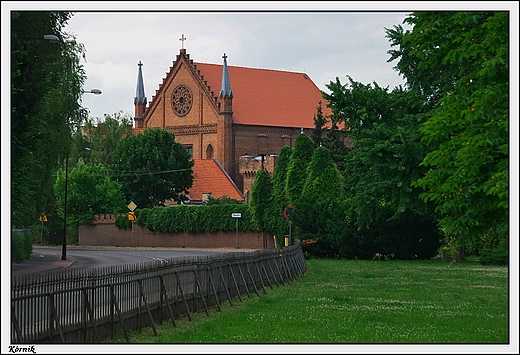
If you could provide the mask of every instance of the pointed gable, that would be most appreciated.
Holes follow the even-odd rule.
[[[180,125],[197,125],[201,123],[200,119],[201,113],[205,111],[204,118],[212,118],[207,113],[212,112],[218,117],[218,103],[214,90],[218,93],[220,87],[210,88],[200,72],[196,67],[184,49],[182,49],[175,60],[153,96],[146,111],[144,120],[146,127],[168,127]],[[183,119],[180,124],[172,110],[172,102],[176,97],[176,89],[180,87],[181,95],[184,91],[189,97],[189,102],[193,104],[186,108],[186,114],[181,115]],[[217,122],[204,122],[204,124],[212,124]]]
[[[214,159],[194,159],[194,166],[192,167],[194,179],[192,187],[188,190],[190,199],[192,201],[203,201],[203,193],[211,193],[212,198],[220,198],[226,196],[240,201],[244,201],[244,197],[243,195],[217,160],[213,158]]]
[[[321,100],[324,116],[332,113],[326,106],[327,102],[322,96],[321,91],[305,73],[232,66],[227,65],[228,73],[233,85],[233,119],[235,124],[286,127],[293,127],[314,128],[314,115]],[[219,90],[222,81],[223,65],[200,63],[195,62],[196,67],[207,82],[213,92]]]

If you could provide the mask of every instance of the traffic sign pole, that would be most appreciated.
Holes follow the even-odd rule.
[[[236,218],[236,246],[237,250],[239,248],[238,239],[238,228],[239,218]]]
[[[231,216],[232,217],[236,219],[236,246],[237,250],[239,248],[238,239],[238,226],[239,222],[238,221],[241,217],[241,213],[239,212],[237,213],[232,213]]]
[[[134,232],[134,222],[136,219],[134,212],[137,207],[137,205],[132,201],[128,204],[127,208],[132,212],[129,212],[128,217],[132,224],[132,246],[135,247]]]

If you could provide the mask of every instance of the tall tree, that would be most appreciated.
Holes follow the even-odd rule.
[[[289,203],[294,205],[300,197],[307,175],[307,168],[314,150],[314,142],[310,137],[302,133],[298,135],[295,141],[295,145],[292,152],[287,172],[286,181],[286,194]]]
[[[348,148],[345,142],[345,140],[342,136],[337,124],[341,122],[341,117],[334,115],[330,117],[331,122],[331,126],[326,132],[323,145],[329,149],[331,156],[334,162],[337,166],[340,171],[343,171],[345,168],[345,158],[348,153]],[[344,130],[343,135],[347,134]]]
[[[408,258],[416,254],[428,257],[435,253],[440,233],[436,225],[437,220],[431,203],[426,203],[419,198],[419,194],[424,191],[419,187],[415,187],[411,184],[424,173],[419,165],[426,154],[425,144],[421,142],[420,125],[428,117],[423,112],[422,102],[416,99],[413,94],[398,87],[391,92],[375,83],[366,85],[355,81],[348,77],[349,83],[342,85],[338,78],[327,85],[332,93],[325,95],[337,117],[343,117],[346,131],[353,144],[346,156],[343,174],[345,179],[345,191],[348,202],[347,221],[357,229],[357,240],[350,242],[358,245],[365,244],[365,250],[372,250],[372,257],[374,252],[393,254],[403,258]],[[405,246],[418,245],[415,249]]]
[[[269,209],[272,202],[272,183],[270,175],[266,170],[262,168],[256,174],[251,190],[251,196],[249,201],[249,205],[251,212],[253,221],[258,228],[263,231],[266,231],[268,227]]]
[[[164,205],[165,201],[171,199],[179,202],[184,200],[193,182],[192,168],[194,163],[190,155],[182,144],[176,142],[174,134],[164,129],[155,128],[146,130],[135,135],[129,135],[123,138],[118,144],[112,155],[110,172],[123,186],[123,190],[127,199],[133,201],[138,207],[147,208]]]
[[[346,157],[344,174],[347,196],[352,199],[352,217],[358,229],[371,227],[372,223],[378,224],[380,219],[396,219],[409,212],[424,214],[428,214],[429,208],[418,197],[422,189],[410,186],[421,174],[420,164],[426,153],[419,130],[420,123],[425,121],[425,115],[421,113],[420,101],[416,102],[412,94],[398,87],[391,92],[375,83],[366,85],[355,81],[348,76],[349,83],[343,85],[338,78],[326,86],[332,91],[326,95],[335,113],[341,113],[353,145]]]
[[[288,146],[285,146],[280,149],[278,160],[271,180],[272,182],[272,198],[269,216],[269,230],[273,235],[277,237],[278,246],[281,247],[284,245],[284,237],[288,232],[289,225],[283,214],[284,209],[289,206],[286,190],[286,178],[292,152],[292,148]]]
[[[41,11],[27,12],[13,11],[11,15],[11,188],[12,208],[11,225],[18,227],[27,227],[38,220],[38,216],[52,206],[54,174],[56,170],[64,160],[70,147],[70,139],[71,133],[85,117],[86,111],[81,106],[82,87],[86,79],[85,72],[79,60],[84,59],[85,49],[83,45],[76,42],[74,36],[64,32],[63,28],[72,15],[68,12],[45,12]],[[44,35],[55,35],[59,40],[58,44],[44,41]]]
[[[323,115],[322,105],[321,100],[317,107],[317,111],[314,117],[314,127],[311,134],[311,138],[313,139],[315,147],[319,147],[323,142],[323,135],[325,134],[326,130],[327,118]]]
[[[318,238],[322,244],[327,244],[329,247],[336,244],[333,240],[336,236],[334,226],[341,222],[342,214],[338,207],[344,196],[343,178],[337,167],[332,160],[329,149],[325,147],[318,147],[314,151],[307,169],[307,175],[302,193],[294,212],[294,223],[301,235],[301,239],[313,239]]]
[[[418,179],[416,185],[426,189],[421,198],[427,201],[433,201],[442,215],[442,226],[447,232],[469,240],[487,233],[499,234],[502,239],[507,239],[508,229],[508,130],[509,98],[509,12],[417,12],[410,15],[405,21],[413,26],[413,30],[404,32],[399,26],[386,32],[396,50],[391,53],[393,59],[399,59],[397,69],[406,79],[411,91],[422,98],[424,102],[431,102],[434,110],[421,129],[424,142],[428,143],[432,151],[427,154],[422,163],[427,170],[426,174]]]
[[[71,162],[73,166],[76,162],[93,163],[101,163],[107,165],[109,164],[112,153],[121,139],[132,133],[132,118],[127,114],[123,114],[122,110],[111,115],[105,114],[103,119],[95,118],[88,118],[80,130],[76,131],[73,137],[73,144],[71,154]]]

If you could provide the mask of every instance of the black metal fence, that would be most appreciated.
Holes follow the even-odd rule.
[[[150,326],[157,335],[155,325],[169,318],[176,327],[175,319],[182,315],[190,319],[193,312],[208,312],[209,307],[216,307],[219,311],[223,301],[232,304],[238,298],[241,302],[246,295],[266,293],[266,288],[292,281],[306,272],[306,264],[300,244],[278,250],[274,249],[259,250],[251,253],[235,252],[151,262],[90,269],[65,269],[37,274],[12,276],[11,325],[11,340],[13,344],[60,343],[102,343],[121,333],[129,343],[129,332]]]

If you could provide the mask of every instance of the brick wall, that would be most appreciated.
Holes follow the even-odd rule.
[[[196,248],[235,248],[237,244],[237,236],[236,231],[225,231],[197,233],[174,233],[152,232],[134,223],[133,229],[121,229],[116,227],[114,223],[115,215],[100,215],[96,217],[95,224],[87,225],[80,225],[79,230],[79,245],[84,246],[106,246],[129,247],[155,247]],[[246,249],[269,249],[275,247],[273,236],[269,234],[263,236],[262,232],[246,231],[238,230],[238,247]]]

